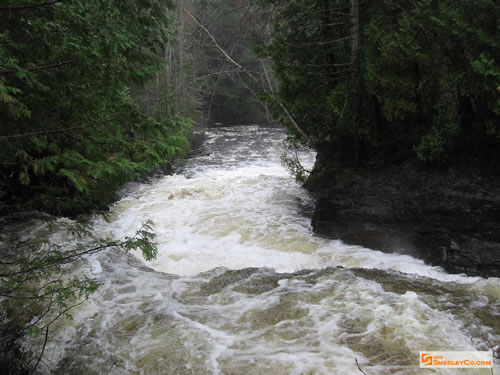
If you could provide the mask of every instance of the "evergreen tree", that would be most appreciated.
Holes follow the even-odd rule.
[[[174,114],[164,118],[147,117],[132,100],[129,88],[131,84],[142,85],[166,67],[163,57],[164,46],[174,37],[169,10],[172,6],[171,1],[143,0],[29,1],[5,0],[0,7],[0,198],[4,204],[27,208],[37,208],[56,213],[74,214],[93,208],[104,208],[114,196],[116,189],[124,182],[164,162],[165,158],[182,153],[186,146],[186,133],[191,121]]]
[[[292,136],[298,141],[312,145],[319,151],[318,168],[323,164],[352,162],[358,165],[383,165],[399,162],[415,155],[423,161],[440,163],[468,157],[492,161],[499,158],[500,140],[499,133],[500,97],[498,93],[500,48],[497,34],[500,8],[494,1],[436,1],[430,0],[393,2],[389,1],[305,0],[283,3],[276,0],[261,0],[260,4],[273,14],[271,41],[262,40],[256,51],[260,56],[271,58],[280,86],[280,98],[305,133],[305,137],[289,126]]]

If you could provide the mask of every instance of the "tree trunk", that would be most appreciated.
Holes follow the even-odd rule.
[[[359,13],[359,0],[350,0],[351,35],[351,67],[352,71],[351,101],[352,123],[352,128],[354,148],[354,158],[357,164],[360,160],[359,133],[360,124],[361,100],[361,82],[360,59],[360,36]]]
[[[332,26],[333,20],[331,16],[330,7],[330,0],[322,0],[321,10],[322,24],[321,31],[323,38],[323,45],[325,56],[325,60],[326,70],[328,74],[329,87],[332,88],[336,86],[338,77],[336,73],[336,58],[333,47],[329,43],[332,38],[333,33]]]

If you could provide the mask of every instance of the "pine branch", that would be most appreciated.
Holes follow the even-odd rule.
[[[0,141],[1,141],[18,138],[23,138],[33,136],[43,135],[47,134],[64,132],[67,131],[72,130],[83,129],[88,127],[91,125],[84,125],[82,126],[74,127],[59,129],[54,129],[36,132],[33,132],[21,134],[17,134],[4,136],[0,136]]]
[[[43,35],[39,37],[34,38],[19,40],[11,40],[1,41],[0,44],[1,45],[13,44],[26,43],[34,42],[40,40],[44,39]]]
[[[32,72],[43,70],[47,70],[57,68],[75,63],[78,60],[74,59],[72,60],[64,61],[59,63],[46,65],[44,66],[29,68],[22,68],[25,70]],[[0,71],[0,74],[13,74],[17,72],[17,70],[2,70],[4,71]]]
[[[6,141],[12,139],[43,135],[57,133],[61,133],[74,130],[84,129],[90,127],[98,126],[110,121],[119,121],[120,119],[116,117],[110,117],[112,118],[106,119],[102,122],[94,123],[88,123],[84,125],[66,128],[52,129],[35,132],[31,132],[27,133],[19,134],[8,135],[4,136],[0,136],[0,141]]]
[[[55,1],[51,1],[43,3],[32,4],[28,4],[13,6],[0,6],[0,11],[7,10],[9,11],[14,10],[26,10],[38,8],[46,6],[53,5],[57,3],[62,3],[65,1],[63,0],[53,0]]]

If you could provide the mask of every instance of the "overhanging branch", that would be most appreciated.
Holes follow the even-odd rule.
[[[47,2],[42,3],[32,4],[28,4],[13,6],[0,6],[0,11],[7,10],[26,10],[38,8],[51,5],[58,3],[62,3],[65,1],[63,0],[56,0]]]
[[[66,65],[74,64],[78,60],[75,59],[71,60],[65,61],[58,63],[52,64],[36,67],[28,68],[24,68],[24,70],[32,72],[43,70],[55,69]],[[4,71],[0,71],[0,74],[12,74],[17,72],[17,70],[2,70]]]
[[[232,58],[220,45],[216,39],[205,26],[198,21],[188,10],[183,7],[182,9],[211,39],[216,47],[230,63],[234,65],[247,76],[256,83],[265,94],[272,98],[276,101],[283,112],[298,133],[307,141],[310,139],[297,123],[283,103],[274,95],[266,89],[262,82],[244,67]]]
[[[91,125],[85,125],[81,126],[67,128],[59,129],[44,130],[46,131],[31,132],[22,134],[16,134],[4,136],[0,136],[0,141],[5,141],[10,139],[23,138],[34,136],[49,134],[54,133],[59,133],[67,131],[74,130],[83,129],[88,127]]]

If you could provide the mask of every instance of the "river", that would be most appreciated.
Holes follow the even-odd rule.
[[[154,374],[296,375],[362,374],[361,369],[368,375],[405,374],[464,374],[463,370],[419,370],[419,351],[487,350],[500,342],[500,280],[449,274],[409,256],[384,253],[315,236],[310,227],[310,216],[314,201],[293,179],[279,162],[284,132],[279,128],[252,126],[208,128],[205,145],[206,153],[188,161],[179,174],[157,178],[148,183],[134,183],[126,186],[121,199],[112,208],[109,220],[94,218],[95,233],[122,237],[133,234],[145,220],[153,219],[159,243],[159,257],[152,262],[110,251],[91,257],[81,269],[104,284],[87,303],[73,312],[73,321],[61,320],[50,330],[50,338],[42,364],[46,373],[83,375]],[[302,153],[305,166],[311,166],[315,156],[311,153]],[[492,374],[489,369],[465,370],[467,374]]]

